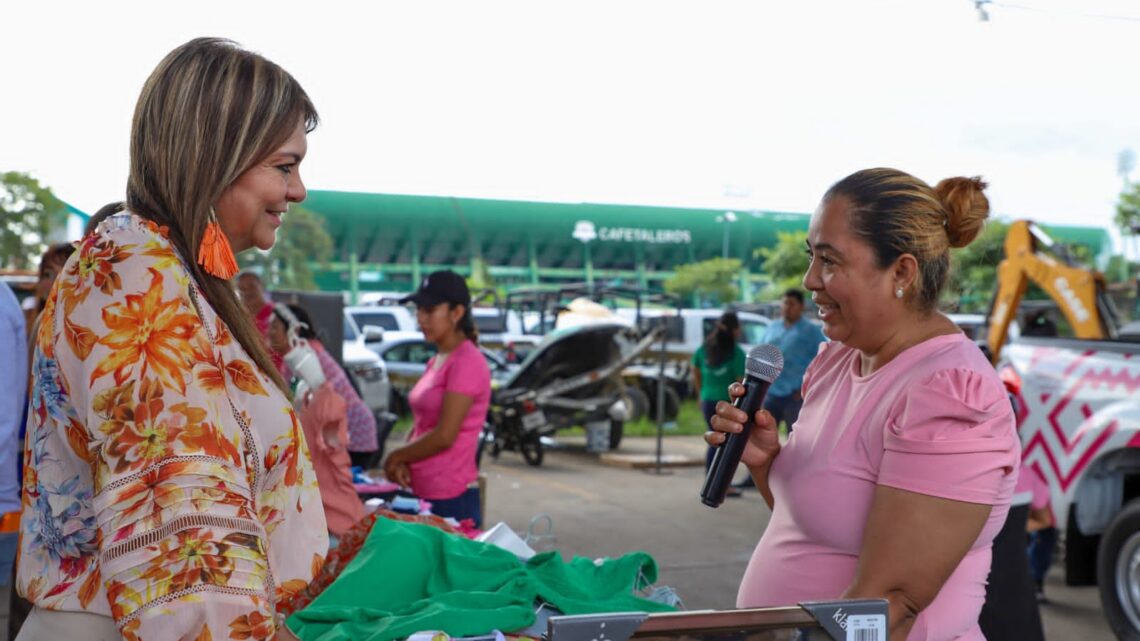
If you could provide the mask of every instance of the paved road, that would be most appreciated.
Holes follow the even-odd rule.
[[[660,565],[659,583],[676,588],[688,609],[733,607],[739,582],[752,551],[771,514],[757,493],[748,491],[742,499],[730,499],[716,511],[702,505],[698,498],[703,472],[701,467],[676,468],[663,475],[599,464],[596,456],[585,453],[582,439],[562,439],[565,448],[549,452],[541,468],[528,467],[516,453],[504,452],[498,461],[484,461],[483,472],[488,476],[487,525],[503,520],[518,532],[525,532],[534,514],[548,513],[553,521],[557,547],[564,555],[611,556],[634,550],[648,551]],[[1041,608],[1048,641],[1111,641],[1115,639],[1104,620],[1095,588],[1067,588],[1056,568],[1045,589],[1051,601]],[[665,440],[665,452],[703,458],[703,443],[696,437],[671,437]],[[626,439],[621,451],[652,452],[655,443],[653,439]]]

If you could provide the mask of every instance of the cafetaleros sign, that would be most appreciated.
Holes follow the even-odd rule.
[[[691,230],[681,229],[655,229],[624,227],[596,227],[592,221],[581,220],[577,221],[571,235],[575,239],[586,244],[595,240],[613,242],[664,244],[688,244],[692,242]]]

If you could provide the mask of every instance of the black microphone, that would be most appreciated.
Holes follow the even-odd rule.
[[[716,449],[701,492],[701,502],[713,508],[718,507],[724,500],[754,425],[753,415],[761,408],[770,385],[780,374],[784,365],[782,353],[772,344],[762,344],[751,349],[746,358],[745,394],[734,401],[733,405],[746,413],[748,417],[741,432],[728,434],[725,442]]]

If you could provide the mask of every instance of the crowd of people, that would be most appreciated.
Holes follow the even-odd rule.
[[[327,349],[306,308],[271,301],[256,272],[238,272],[235,253],[272,247],[283,213],[307,196],[300,169],[319,114],[299,83],[276,64],[227,40],[200,37],[175,49],[153,70],[138,99],[130,137],[130,168],[124,200],[99,211],[79,245],[54,247],[42,258],[34,312],[24,316],[7,286],[0,286],[0,347],[31,354],[3,372],[1,413],[0,513],[21,513],[16,589],[32,608],[16,639],[120,639],[291,638],[275,612],[275,603],[314,578],[330,546],[365,515],[350,470],[378,450],[375,419]],[[971,243],[990,211],[980,178],[951,178],[932,186],[899,170],[869,168],[833,184],[810,221],[807,243],[810,265],[802,283],[818,309],[822,328],[804,317],[805,294],[790,288],[764,340],[780,347],[786,362],[761,411],[750,417],[726,400],[743,395],[739,320],[726,312],[692,359],[711,451],[750,419],[756,423],[742,460],[773,515],[743,575],[736,606],[754,607],[839,598],[886,598],[892,639],[983,640],[980,621],[994,540],[1006,522],[1018,476],[1019,446],[1007,394],[986,358],[936,307],[949,273],[949,249]],[[434,514],[481,523],[475,451],[490,399],[490,371],[478,347],[468,285],[456,272],[436,271],[408,297],[425,338],[438,349],[409,396],[414,422],[407,441],[383,460],[384,475],[431,503]],[[0,528],[0,559],[10,559],[16,534]],[[25,465],[16,465],[14,441],[26,425]]]

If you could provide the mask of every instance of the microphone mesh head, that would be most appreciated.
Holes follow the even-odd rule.
[[[751,349],[746,357],[746,374],[771,383],[778,377],[784,367],[784,360],[781,352],[776,346],[769,344],[761,344]]]

